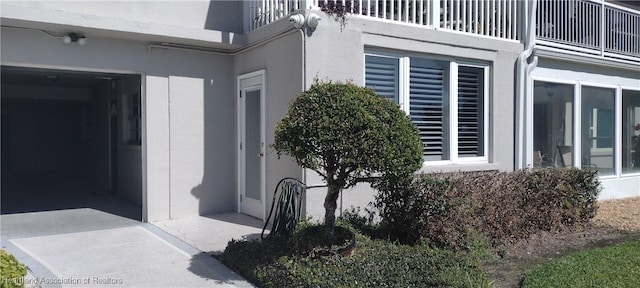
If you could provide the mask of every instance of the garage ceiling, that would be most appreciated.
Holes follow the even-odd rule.
[[[123,75],[115,74],[87,72],[80,72],[64,70],[58,70],[31,68],[7,66],[2,66],[0,76],[2,85],[17,85],[40,86],[50,86],[76,88],[91,88],[100,83],[104,83],[105,80],[116,79],[123,77]]]

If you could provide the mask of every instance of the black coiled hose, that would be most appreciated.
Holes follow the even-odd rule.
[[[267,218],[261,234],[261,239],[273,236],[287,236],[292,235],[299,220],[301,215],[301,209],[307,187],[303,182],[293,178],[283,178],[278,183],[275,189],[271,207],[269,214]],[[265,232],[273,215],[272,227],[269,234],[265,237]]]

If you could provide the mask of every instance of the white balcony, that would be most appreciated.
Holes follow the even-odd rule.
[[[519,23],[520,7],[524,2],[516,0],[361,0],[251,0],[245,5],[247,16],[245,26],[250,32],[290,14],[298,9],[308,8],[322,10],[336,10],[345,11],[348,17],[361,17],[420,26],[430,29],[442,29],[512,40],[520,39]]]
[[[538,0],[538,6],[536,20],[536,45],[592,55],[604,58],[611,58],[635,62],[640,62],[640,11],[599,0]]]

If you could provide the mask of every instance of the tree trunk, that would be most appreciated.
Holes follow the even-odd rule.
[[[335,212],[337,208],[337,201],[340,191],[340,187],[335,186],[329,184],[327,193],[324,204],[325,210],[325,225],[326,233],[328,240],[330,246],[333,245],[335,238]]]

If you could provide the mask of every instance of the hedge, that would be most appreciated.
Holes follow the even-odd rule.
[[[490,241],[491,245],[524,238],[539,231],[554,231],[585,223],[594,217],[597,209],[597,197],[600,190],[600,184],[595,171],[566,168],[551,168],[553,169],[527,170],[512,172],[467,172],[423,174],[410,179],[387,179],[376,184],[378,192],[375,205],[379,209],[383,227],[388,230],[390,236],[404,243],[416,243],[424,239],[441,247],[463,248],[469,246],[480,237]]]

